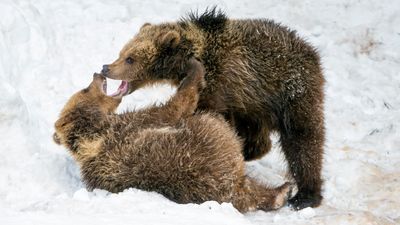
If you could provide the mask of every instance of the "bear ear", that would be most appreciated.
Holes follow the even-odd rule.
[[[177,47],[180,41],[180,36],[178,32],[174,31],[170,31],[163,35],[162,34],[161,40],[160,38],[159,45],[160,47],[165,49],[168,48],[173,48]]]
[[[146,23],[142,25],[140,29],[141,32],[145,27],[151,26],[150,25],[152,24],[148,23]]]

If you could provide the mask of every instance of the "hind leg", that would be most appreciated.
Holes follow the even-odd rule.
[[[240,137],[244,138],[244,142],[243,155],[246,161],[254,160],[260,158],[270,151],[272,144],[271,145],[270,132],[268,127],[262,124],[253,122],[242,118],[236,117],[234,120],[234,124],[238,133]]]
[[[281,131],[281,141],[282,149],[288,162],[291,173],[296,181],[299,191],[293,198],[289,200],[289,204],[296,209],[301,209],[307,207],[316,207],[320,205],[322,199],[321,192],[321,186],[322,184],[321,173],[324,139],[324,128],[322,107],[316,104],[309,104],[299,103],[297,104],[292,104],[290,110],[286,111],[283,115],[289,118]]]
[[[269,188],[262,185],[253,179],[246,177],[245,178],[242,184],[240,184],[233,198],[232,203],[240,212],[244,213],[249,211],[260,210],[269,211],[278,209],[284,206],[290,194],[293,186],[288,183],[276,188]]]

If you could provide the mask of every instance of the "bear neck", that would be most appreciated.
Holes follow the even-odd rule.
[[[185,25],[185,36],[188,41],[192,43],[192,52],[196,58],[200,60],[205,68],[206,72],[205,78],[208,83],[206,84],[209,86],[213,84],[212,80],[218,75],[222,74],[224,61],[231,54],[230,52],[233,47],[236,43],[230,43],[231,37],[231,33],[228,28],[228,23],[224,26],[217,30],[209,31],[205,30],[191,22]],[[204,93],[205,95],[207,90],[212,90],[212,88],[207,88]]]
[[[193,55],[197,58],[201,58],[202,54],[203,56],[205,41],[205,33],[195,25],[192,23],[188,23],[185,28],[184,31],[185,38],[192,44],[192,51]]]

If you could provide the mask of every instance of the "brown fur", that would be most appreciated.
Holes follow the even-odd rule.
[[[230,202],[241,212],[258,209],[269,210],[280,208],[285,204],[290,188],[288,183],[277,188],[269,188],[258,183],[244,174],[244,160],[241,152],[242,144],[239,138],[222,117],[208,113],[194,113],[199,99],[198,91],[204,87],[204,71],[202,65],[192,60],[188,75],[181,84],[176,94],[171,100],[161,107],[152,107],[134,112],[129,112],[118,115],[111,113],[117,106],[121,99],[107,96],[98,88],[104,80],[100,75],[96,75],[92,84],[86,89],[77,93],[68,101],[55,125],[56,132],[54,136],[55,141],[66,146],[80,166],[83,180],[89,189],[99,188],[114,192],[119,192],[130,187],[138,188],[149,191],[155,191],[178,203],[200,203],[205,201],[214,200],[220,202]]]
[[[258,159],[271,149],[270,131],[279,131],[282,149],[285,155],[292,174],[297,183],[299,192],[290,202],[294,208],[299,209],[310,206],[317,207],[321,201],[321,170],[325,130],[324,126],[323,103],[324,97],[323,88],[324,82],[318,54],[315,49],[287,28],[271,21],[262,19],[242,20],[228,20],[225,15],[212,9],[199,16],[193,14],[179,22],[154,25],[146,24],[132,40],[125,45],[116,61],[104,68],[103,73],[110,78],[131,81],[132,91],[142,83],[162,79],[171,79],[176,83],[183,79],[187,60],[193,56],[203,63],[206,69],[207,86],[200,96],[199,110],[206,110],[223,114],[235,127],[240,136],[245,140],[243,153],[246,160]],[[132,64],[125,62],[129,56],[133,59]]]

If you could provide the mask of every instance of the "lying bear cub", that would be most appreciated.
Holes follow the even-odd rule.
[[[179,203],[200,203],[211,200],[219,202],[231,202],[235,208],[242,212],[259,209],[264,210],[278,209],[286,203],[292,187],[288,183],[276,188],[267,187],[246,176],[244,169],[244,159],[242,155],[242,142],[222,117],[209,113],[195,112],[199,97],[199,93],[205,85],[204,77],[204,67],[194,59],[188,62],[187,77],[181,82],[176,94],[165,104],[160,107],[151,107],[137,111],[118,114],[113,113],[128,90],[126,83],[122,83],[117,92],[109,96],[106,93],[106,78],[96,73],[90,86],[73,95],[63,109],[55,125],[54,139],[56,143],[64,145],[79,164],[83,180],[89,189],[99,188],[115,193],[131,187],[160,193],[169,199]]]

